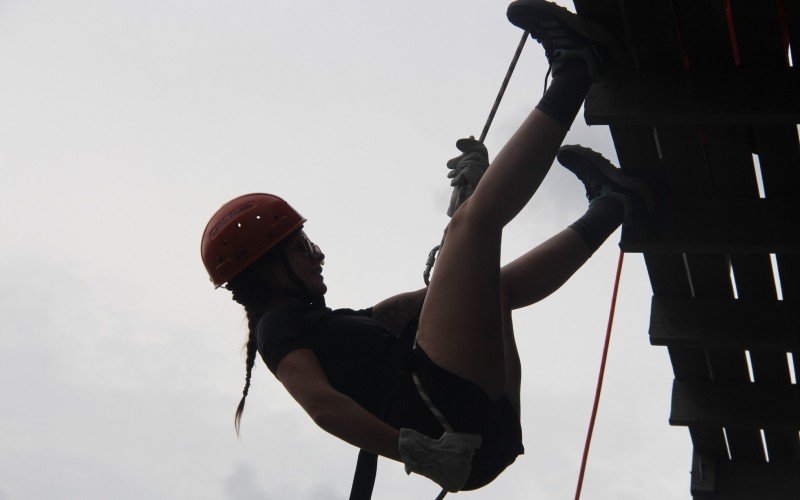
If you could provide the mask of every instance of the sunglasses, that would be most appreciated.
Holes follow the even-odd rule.
[[[319,246],[312,242],[305,233],[299,232],[295,237],[290,240],[289,244],[289,248],[298,250],[302,254],[309,257],[316,257],[322,255],[322,252]]]

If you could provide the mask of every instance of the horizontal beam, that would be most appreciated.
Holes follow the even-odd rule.
[[[605,75],[602,81],[591,89],[585,104],[585,116],[588,124],[780,124],[800,124],[800,71],[782,68],[749,70],[721,69],[617,70]]]
[[[734,462],[727,460],[710,460],[705,457],[700,457],[695,449],[693,462],[691,492],[695,500],[785,500],[797,498],[800,491],[800,463],[773,463]]]
[[[773,385],[733,382],[691,381],[674,380],[672,392],[672,407],[669,422],[675,426],[687,426],[692,425],[749,429],[778,430],[800,432],[800,386],[792,384]]]
[[[646,223],[630,229],[624,229],[620,246],[626,252],[677,253],[763,253],[800,254],[800,198],[716,198],[712,199],[677,199],[667,200],[659,206]]]
[[[683,298],[652,296],[649,338],[652,345],[687,348],[705,348],[796,352],[800,352],[800,301],[757,300],[716,298]]]

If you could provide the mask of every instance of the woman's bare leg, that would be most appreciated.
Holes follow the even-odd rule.
[[[493,161],[471,198],[454,215],[449,226],[435,273],[431,282],[421,314],[418,333],[419,344],[433,361],[445,369],[477,384],[494,401],[506,392],[508,381],[507,356],[513,356],[518,363],[516,348],[503,338],[513,337],[513,329],[502,325],[511,323],[502,304],[500,277],[500,247],[503,228],[527,203],[541,184],[591,84],[589,65],[596,70],[602,70],[601,52],[606,51],[604,30],[551,3],[538,0],[516,0],[509,8],[509,19],[529,32],[542,43],[553,67],[553,82],[539,103]],[[593,64],[588,62],[582,57],[592,57]]]
[[[520,399],[521,387],[521,363],[515,340],[515,336],[512,319],[512,311],[508,306],[507,301],[503,299],[502,310],[502,324],[505,364],[505,394],[508,398],[515,409],[518,416],[521,415]]]
[[[581,236],[569,227],[562,231],[510,263],[501,268],[502,324],[505,361],[506,396],[520,415],[521,364],[516,344],[512,318],[512,309],[517,309],[535,303],[551,294],[563,285],[587,260],[593,253]]]
[[[502,332],[502,315],[500,289],[500,248],[502,229],[526,204],[543,180],[567,131],[566,127],[538,110],[534,110],[492,163],[471,198],[453,216],[421,314],[418,335],[419,344],[434,362],[453,373],[478,384],[494,401],[506,391],[505,349]]]
[[[535,303],[547,297],[561,287],[591,256],[592,252],[582,237],[571,228],[566,228],[528,252],[503,267],[501,273],[502,288],[508,299],[510,309],[518,309]]]

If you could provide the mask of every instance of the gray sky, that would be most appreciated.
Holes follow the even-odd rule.
[[[315,427],[258,360],[240,442],[234,437],[232,416],[243,385],[246,321],[226,291],[213,291],[199,259],[199,240],[206,221],[222,203],[239,194],[257,191],[280,193],[308,218],[307,231],[327,254],[328,303],[334,307],[366,307],[394,293],[419,288],[427,251],[440,239],[450,192],[444,162],[456,154],[456,139],[479,133],[521,34],[505,20],[506,3],[471,0],[385,2],[261,1],[5,0],[0,6],[0,144],[2,233],[0,310],[6,326],[0,340],[0,499],[190,498],[195,499],[345,499],[348,493],[357,451]],[[557,295],[514,316],[523,366],[523,432],[527,452],[494,483],[462,498],[572,498],[590,412],[616,262],[618,233]],[[583,499],[688,499],[691,446],[687,431],[667,426],[672,375],[666,351],[647,344],[650,287],[640,255],[627,256],[607,375]],[[532,202],[504,234],[504,260],[510,260],[578,218],[586,206],[582,185],[557,164]],[[540,45],[529,42],[486,143],[492,156],[541,96],[546,63]],[[375,499],[434,498],[438,487],[420,476],[406,476],[400,464],[381,460]],[[607,127],[586,127],[580,117],[567,138],[615,158]]]

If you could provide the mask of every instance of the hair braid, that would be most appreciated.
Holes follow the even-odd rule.
[[[257,351],[256,342],[256,329],[258,322],[266,311],[264,305],[265,299],[258,291],[258,287],[246,280],[236,281],[239,283],[230,283],[229,286],[233,293],[233,300],[242,305],[245,309],[248,321],[248,328],[249,332],[246,344],[246,369],[245,384],[242,392],[242,396],[236,410],[234,424],[237,437],[240,435],[240,423],[251,382],[252,371],[255,361]]]

